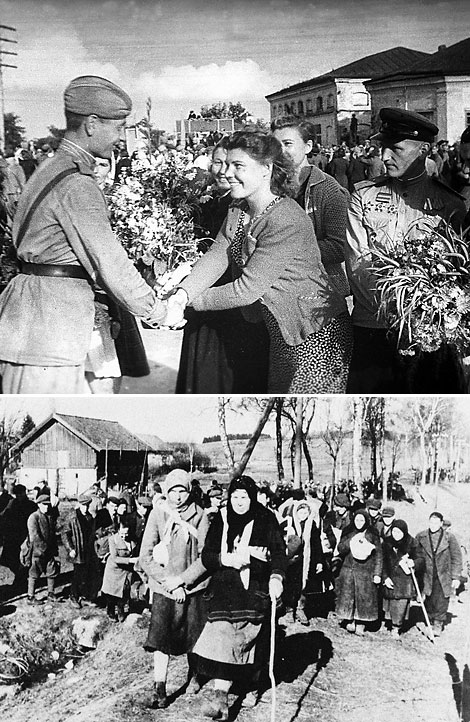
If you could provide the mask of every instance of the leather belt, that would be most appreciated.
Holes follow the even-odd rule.
[[[89,276],[81,266],[69,265],[37,264],[36,263],[20,262],[20,273],[28,275],[70,278],[88,280]]]

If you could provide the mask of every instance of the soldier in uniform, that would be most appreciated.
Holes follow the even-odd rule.
[[[30,179],[20,198],[13,226],[13,238],[20,264],[20,272],[9,284],[0,297],[0,369],[4,393],[82,393],[84,388],[84,362],[89,348],[94,319],[94,286],[95,282],[126,310],[153,326],[163,320],[165,307],[135,268],[111,230],[104,196],[94,177],[95,157],[111,158],[114,145],[119,139],[131,109],[131,99],[121,88],[107,80],[96,76],[81,76],[73,80],[64,92],[66,133],[54,157],[43,163]]]
[[[391,243],[400,243],[412,225],[422,218],[436,226],[444,219],[459,229],[465,215],[465,206],[461,197],[437,179],[428,176],[425,169],[425,160],[428,149],[438,131],[437,127],[426,118],[417,113],[396,108],[384,108],[379,112],[382,123],[381,132],[372,138],[381,141],[383,159],[387,175],[357,184],[351,198],[347,225],[345,255],[349,281],[354,300],[353,320],[354,328],[354,346],[347,391],[354,393],[405,393],[436,392],[460,393],[464,387],[461,364],[453,350],[445,346],[433,353],[417,353],[415,357],[398,354],[396,339],[389,333],[384,321],[378,318],[378,300],[375,293],[376,277],[371,269],[372,257],[370,251],[372,244],[379,249],[389,249]],[[414,225],[413,232],[419,235],[419,225]]]

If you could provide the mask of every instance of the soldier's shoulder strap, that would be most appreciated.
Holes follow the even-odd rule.
[[[74,173],[79,173],[80,169],[77,165],[66,169],[60,172],[47,183],[38,194],[29,208],[27,213],[19,229],[16,240],[16,249],[18,249],[31,222],[31,219],[37,208],[51,191],[58,184],[66,177]]]
[[[438,185],[440,189],[444,189],[446,191],[451,195],[460,199],[465,202],[465,198],[460,193],[456,191],[441,180],[434,176],[430,178],[434,184]]]

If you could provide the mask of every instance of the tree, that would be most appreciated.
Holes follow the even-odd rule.
[[[11,448],[24,436],[23,429],[27,428],[31,431],[31,424],[35,425],[28,413],[25,417],[13,416],[9,416],[5,414],[0,418],[0,486],[3,485],[4,476],[6,471],[10,471],[16,469],[16,460],[11,458]]]
[[[336,476],[337,464],[340,451],[346,437],[346,432],[343,427],[342,422],[338,423],[332,423],[328,414],[326,429],[321,433],[321,437],[325,444],[327,452],[333,461],[332,472],[331,492],[330,499],[333,500],[335,495],[336,487]]]
[[[312,398],[305,398],[302,407],[302,422],[301,437],[302,449],[307,464],[309,481],[313,483],[313,463],[307,441],[311,424],[315,415],[316,403],[316,399]],[[292,397],[283,397],[282,413],[283,417],[288,420],[292,433],[290,445],[291,464],[292,474],[294,477],[296,452],[297,426],[297,414],[296,399]]]
[[[226,409],[230,402],[230,399],[226,397],[218,397],[218,417],[219,431],[223,449],[229,473],[232,473],[234,469],[234,459],[233,454],[228,437],[226,423]]]
[[[370,453],[371,479],[374,485],[376,491],[378,491],[380,478],[383,482],[384,470],[384,459],[383,446],[385,438],[385,397],[369,397],[363,401],[366,405],[365,414],[365,427],[363,433],[363,439],[370,444]],[[380,463],[380,473],[378,469]]]
[[[250,114],[242,104],[238,101],[235,103],[229,102],[228,104],[220,101],[209,105],[205,105],[201,106],[200,113],[201,117],[205,119],[220,118],[233,118],[237,123],[244,124],[250,116]]]
[[[22,126],[20,117],[13,113],[9,112],[9,113],[4,114],[4,118],[5,148],[9,147],[14,150],[25,141],[25,128]]]

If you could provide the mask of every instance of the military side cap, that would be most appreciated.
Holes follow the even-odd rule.
[[[398,141],[408,139],[432,143],[439,131],[438,127],[421,114],[415,112],[397,108],[382,108],[379,112],[381,123],[380,132],[370,137],[373,140],[387,141],[393,140]]]
[[[94,115],[104,119],[122,119],[128,116],[132,108],[132,101],[125,91],[115,84],[102,77],[89,75],[77,77],[70,82],[64,93],[65,111],[83,116]]]

